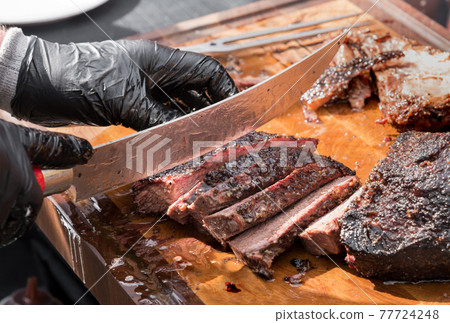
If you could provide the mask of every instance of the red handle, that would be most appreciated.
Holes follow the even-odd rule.
[[[40,185],[42,192],[45,192],[45,179],[41,169],[37,166],[33,166],[33,169],[37,180],[39,185]]]

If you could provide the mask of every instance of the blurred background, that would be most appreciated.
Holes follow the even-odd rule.
[[[420,11],[436,21],[442,25],[447,27],[450,31],[450,0],[409,0],[405,1],[412,5]]]
[[[33,34],[44,39],[61,43],[91,41],[101,41],[109,38],[117,39],[162,28],[190,19],[248,4],[258,0],[114,0],[99,0],[100,6],[87,12],[93,21],[83,14],[69,18],[51,22],[42,22],[46,17],[41,18],[41,22],[36,25],[22,25],[24,33],[28,35]],[[37,277],[39,286],[52,294],[66,304],[72,304],[85,292],[85,288],[67,265],[60,257],[36,226],[24,238],[10,246],[0,250],[0,300],[16,290],[25,286],[28,277]],[[450,30],[449,7],[450,0],[406,0],[412,5]],[[18,21],[31,21],[37,17],[37,12],[28,6],[24,5],[25,0],[0,0],[0,23],[9,23],[8,19],[14,18]],[[87,295],[79,304],[96,304],[95,298],[91,295]],[[8,6],[19,8],[13,14],[7,11]],[[55,20],[58,13],[56,7],[49,20]],[[37,0],[29,0],[34,6],[42,2]],[[89,0],[91,6],[95,0]]]
[[[225,1],[215,0],[106,0],[77,0],[77,4],[87,2],[87,8],[98,3],[104,3],[89,12],[90,17],[94,20],[98,27],[84,15],[80,15],[60,21],[51,23],[43,23],[33,26],[23,26],[25,34],[34,34],[50,41],[64,42],[99,41],[107,39],[106,35],[100,30],[99,25],[113,40],[166,27],[179,22],[254,2],[258,0],[229,0]],[[405,0],[410,4],[442,25],[450,29],[450,0]],[[36,4],[53,0],[18,0],[14,1],[6,0],[0,0],[0,3],[15,3],[15,7],[28,8],[20,3],[28,2]],[[37,13],[29,8],[21,11],[19,16],[26,20],[28,15],[36,17]],[[2,6],[3,15],[8,15],[5,11],[4,6]],[[0,24],[5,22],[0,19]]]
[[[97,26],[85,16],[81,15],[58,22],[22,28],[26,34],[33,34],[51,41],[65,42],[98,41],[107,39],[106,35],[100,30],[99,25],[113,40],[166,27],[190,19],[248,4],[257,0],[155,0],[110,0],[89,12],[89,16],[96,22]],[[87,0],[91,2],[100,0]]]

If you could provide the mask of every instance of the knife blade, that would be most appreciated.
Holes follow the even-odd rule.
[[[63,191],[74,184],[77,192],[76,199],[81,200],[115,189],[179,165],[224,145],[256,129],[287,110],[309,89],[328,66],[348,32],[348,29],[328,43],[303,59],[266,80],[236,95],[196,112],[166,123],[96,147],[93,156],[87,164],[76,166],[70,170],[35,170],[45,195]]]

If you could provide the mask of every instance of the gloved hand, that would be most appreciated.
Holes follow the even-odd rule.
[[[92,146],[85,140],[68,135],[41,131],[36,129],[26,128],[5,121],[0,119],[0,241],[0,247],[10,244],[24,234],[32,225],[42,204],[42,191],[37,181],[32,168],[32,163],[43,168],[69,168],[77,164],[86,163],[92,154]]]
[[[59,126],[71,123],[78,123],[104,126],[121,124],[128,127],[140,130],[163,123],[226,98],[238,92],[234,82],[220,63],[211,57],[161,46],[154,42],[142,40],[134,41],[106,41],[98,43],[84,43],[64,45],[48,42],[33,36],[29,40],[27,52],[21,66],[15,96],[11,102],[12,111],[15,116],[46,126]]]

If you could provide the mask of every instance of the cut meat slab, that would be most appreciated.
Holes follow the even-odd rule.
[[[328,67],[314,85],[301,98],[301,102],[310,110],[315,110],[328,102],[335,97],[347,96],[346,92],[348,89],[351,81],[369,70],[374,66],[385,62],[389,60],[403,56],[402,51],[390,51],[388,52],[384,52],[374,56],[366,58],[357,57],[348,62],[335,66]]]
[[[358,111],[361,111],[365,104],[366,99],[372,96],[371,78],[368,70],[366,75],[363,74],[355,78],[351,81],[349,85],[348,96],[348,100],[352,108]]]
[[[388,34],[376,34],[369,31],[353,31],[348,34],[344,45],[340,48],[333,61],[334,66],[330,67],[307,93],[300,99],[304,104],[304,110],[305,118],[309,121],[318,121],[318,116],[313,110],[326,103],[343,99],[348,100],[352,108],[360,109],[364,104],[365,99],[372,94],[378,95],[380,101],[379,106],[385,120],[402,131],[410,129],[433,131],[447,131],[450,127],[450,53],[441,51],[427,46],[422,46],[413,41],[403,37],[395,37]],[[365,61],[382,53],[403,53],[402,57],[394,57],[381,64],[376,64],[358,74],[357,64],[351,62]],[[327,75],[341,68],[341,74]]]
[[[351,202],[361,194],[362,189],[361,188],[343,203],[324,216],[317,220],[306,228],[299,236],[301,243],[306,250],[312,254],[318,256],[330,254],[340,254],[345,250],[344,246],[340,241],[340,234],[341,228],[340,221]]]
[[[275,257],[283,252],[292,245],[300,232],[315,220],[328,212],[350,196],[359,187],[359,182],[355,176],[347,176],[336,179],[317,190],[301,200],[286,211],[248,230],[231,240],[229,244],[236,256],[254,271],[268,279],[272,279],[273,270],[270,268]]]
[[[281,147],[273,147],[259,151],[257,154],[249,154],[241,157],[234,163],[226,163],[215,170],[208,173],[203,181],[177,200],[176,202],[169,207],[168,216],[181,222],[191,215],[200,222],[202,218],[256,193],[286,176],[296,168],[312,161],[312,155],[316,148],[317,141],[313,141],[305,143],[303,139],[294,144],[295,148]]]
[[[191,161],[138,182],[133,185],[133,201],[137,208],[137,213],[142,215],[166,212],[168,207],[195,185],[204,179],[205,175],[209,172],[221,166],[223,163],[247,154],[255,149],[263,149],[270,146],[272,142],[283,141],[297,141],[300,139],[294,137],[271,134],[260,132],[252,132],[231,143],[202,156],[197,160]],[[309,140],[317,143],[316,139]]]
[[[341,240],[346,247],[348,264],[365,276],[393,280],[417,281],[427,279],[450,279],[450,133],[407,132],[400,134],[391,148],[386,158],[373,169],[359,199],[352,203],[342,219]]]
[[[205,228],[219,241],[224,244],[229,238],[242,232],[280,212],[280,208],[284,209],[315,190],[338,177],[355,174],[351,170],[342,164],[327,157],[316,155],[315,160],[318,161],[320,156],[320,162],[313,162],[295,170],[286,177],[256,194],[251,196],[246,199],[212,215],[207,216],[203,218]]]
[[[376,55],[382,52],[399,50],[404,53],[404,57],[386,62],[382,68],[378,67],[373,68],[380,101],[380,108],[386,121],[402,130],[409,129],[436,131],[448,129],[450,125],[450,53],[441,51],[427,46],[422,46],[406,38],[394,37],[388,34],[378,35],[368,32],[354,32],[349,34],[349,41],[353,44],[358,44],[353,48],[360,51],[361,55],[366,56]]]

